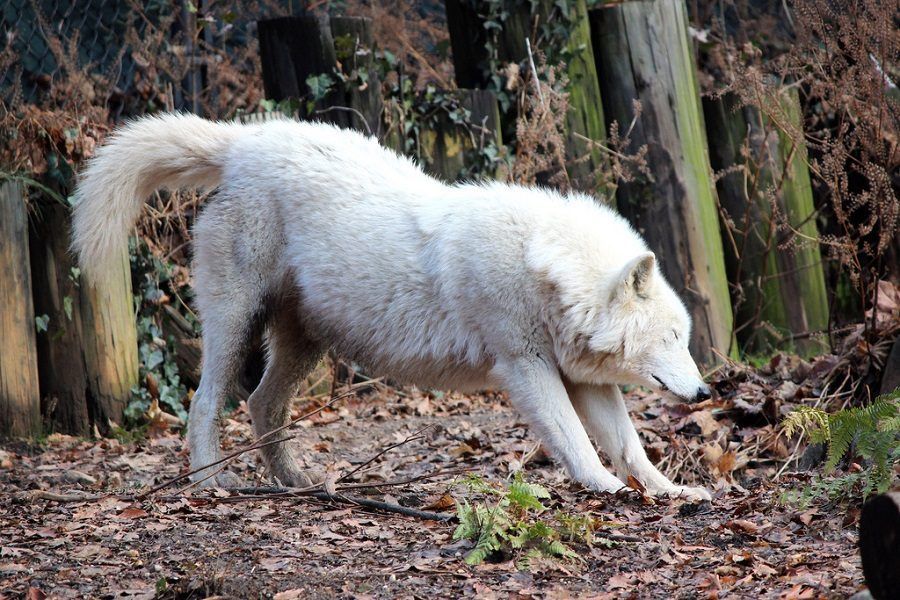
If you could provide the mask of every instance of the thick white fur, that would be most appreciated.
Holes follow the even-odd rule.
[[[447,186],[424,174],[416,165],[361,135],[326,125],[280,121],[254,125],[214,123],[186,114],[139,119],[117,132],[85,169],[76,193],[73,243],[91,280],[102,278],[113,255],[139,215],[144,198],[157,188],[218,187],[218,192],[196,223],[194,271],[196,300],[204,331],[203,377],[191,406],[189,440],[193,467],[202,467],[221,457],[216,417],[234,382],[249,339],[257,328],[266,327],[270,359],[262,383],[249,401],[255,432],[260,436],[285,422],[295,385],[328,347],[379,374],[426,387],[474,390],[495,387],[507,390],[514,405],[573,477],[593,490],[616,491],[631,474],[654,493],[709,499],[708,491],[674,484],[649,463],[616,384],[663,385],[686,400],[708,392],[687,349],[691,323],[682,304],[662,276],[644,242],[621,217],[585,196],[500,184]],[[311,480],[281,443],[263,450],[272,473],[284,483],[303,485]],[[602,466],[588,433],[611,458],[619,479]],[[209,482],[234,483],[221,473]]]

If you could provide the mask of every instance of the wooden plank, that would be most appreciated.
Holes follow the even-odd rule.
[[[722,225],[726,262],[736,316],[736,330],[743,349],[749,352],[766,353],[776,349],[794,350],[806,356],[817,355],[828,348],[821,337],[807,336],[795,341],[791,335],[827,330],[829,320],[828,302],[818,239],[811,185],[806,159],[806,148],[797,146],[794,141],[753,107],[743,106],[734,95],[703,101],[712,167],[727,173],[716,182],[724,218]],[[790,121],[781,124],[801,132],[802,124],[796,92],[784,89],[774,94],[781,99],[780,119]],[[797,233],[783,231],[773,208],[774,202],[778,212]],[[791,238],[795,246],[785,249],[780,246]]]
[[[257,124],[275,120],[286,119],[291,118],[283,112],[279,110],[275,110],[271,111],[264,111],[248,113],[240,113],[236,119],[245,124]]]
[[[340,127],[353,129],[381,139],[383,132],[382,120],[383,102],[380,83],[374,63],[374,36],[370,19],[355,17],[332,17],[295,16],[259,21],[259,36],[264,85],[267,98],[278,101],[292,98],[302,100],[299,112],[300,118],[331,123]],[[310,89],[306,82],[309,76],[328,75],[333,83],[326,94],[309,110],[306,100],[310,98]],[[348,81],[340,81],[336,73],[339,68]]]
[[[79,286],[80,280],[70,248],[70,209],[56,202],[48,201],[41,203],[32,220],[30,232],[30,251],[35,314],[48,316],[47,331],[37,334],[38,365],[44,420],[52,431],[81,436],[90,436],[91,429],[86,368],[84,360]]]
[[[487,49],[488,39],[484,16],[477,9],[478,4],[467,0],[445,0],[445,9],[451,44],[456,85],[460,88],[486,88],[491,84],[486,74],[489,66]]]
[[[652,178],[638,178],[619,187],[617,195],[618,208],[641,233],[658,257],[664,274],[686,305],[693,319],[692,352],[701,363],[711,364],[722,354],[734,353],[731,309],[719,225],[715,191],[709,167],[705,133],[691,45],[688,37],[686,12],[683,1],[659,0],[637,1],[591,10],[593,46],[608,124],[616,120],[624,130],[635,119],[634,100],[640,100],[643,110],[632,131],[629,153],[646,144]]]
[[[18,182],[7,181],[0,184],[0,338],[4,346],[0,354],[0,437],[32,437],[40,434],[41,424],[39,382],[29,254],[27,213],[22,185]]]

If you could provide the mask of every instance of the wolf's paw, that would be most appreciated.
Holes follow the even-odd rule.
[[[202,471],[195,474],[191,477],[192,481],[197,482],[196,487],[205,489],[212,488],[237,489],[244,486],[244,481],[237,475],[229,471],[222,471],[209,478],[210,473],[206,471]]]
[[[662,496],[677,499],[681,499],[694,502],[707,501],[711,501],[712,497],[709,491],[701,487],[695,487],[672,485],[673,486],[660,489],[648,489],[648,493],[655,496]]]
[[[601,476],[594,478],[589,482],[584,485],[595,492],[615,494],[620,491],[628,487],[623,482],[613,475],[606,472],[605,476]]]
[[[273,474],[274,478],[284,486],[298,488],[308,488],[320,484],[325,480],[325,476],[323,472],[313,469],[304,469],[296,468],[294,469],[280,469]]]

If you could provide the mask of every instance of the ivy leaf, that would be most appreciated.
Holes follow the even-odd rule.
[[[151,370],[162,364],[164,360],[164,356],[161,350],[157,349],[149,353],[146,360],[145,367],[146,369]]]
[[[64,311],[68,320],[71,321],[73,313],[73,299],[69,296],[63,297],[63,305]]]
[[[44,314],[45,315],[35,316],[35,325],[38,332],[47,332],[50,319],[48,315]]]
[[[329,92],[334,82],[333,78],[329,74],[310,75],[305,81],[310,91],[313,102],[323,99]]]

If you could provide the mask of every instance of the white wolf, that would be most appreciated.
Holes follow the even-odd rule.
[[[260,436],[287,422],[289,402],[299,381],[329,348],[379,374],[424,387],[469,390],[501,388],[569,475],[592,490],[615,492],[631,474],[652,493],[709,500],[708,491],[674,484],[649,462],[628,414],[617,384],[637,384],[663,388],[688,401],[710,396],[689,353],[690,321],[684,306],[659,272],[654,256],[625,220],[588,197],[497,183],[446,185],[423,173],[415,164],[359,134],[320,124],[278,121],[252,125],[217,123],[184,114],[138,119],[114,133],[86,168],[76,191],[73,244],[90,280],[100,281],[139,216],[146,197],[159,188],[218,187],[218,192],[195,223],[193,271],[197,305],[203,328],[202,380],[190,406],[189,440],[192,467],[203,467],[221,458],[217,416],[234,383],[251,337],[265,328],[269,360],[261,383],[248,402],[255,435]],[[283,443],[262,449],[272,474],[287,485],[309,485],[310,479]],[[589,432],[612,462],[619,479],[604,467],[589,438]],[[208,482],[233,486],[235,477],[225,471]]]

